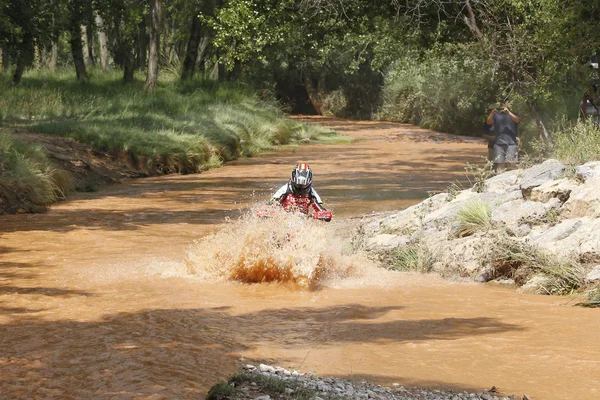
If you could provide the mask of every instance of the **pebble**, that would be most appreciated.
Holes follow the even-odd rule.
[[[307,388],[318,391],[321,396],[350,399],[403,400],[466,400],[470,399],[491,400],[499,400],[499,397],[491,395],[487,389],[479,393],[457,392],[438,390],[429,390],[417,388],[407,388],[398,383],[394,383],[391,388],[375,385],[362,380],[360,384],[337,378],[322,378],[311,373],[304,374],[294,370],[289,370],[264,364],[259,364],[258,368],[248,363],[244,368],[247,372],[260,374],[266,377],[274,378],[299,384]],[[521,400],[533,400],[526,395],[522,397],[511,395],[508,399]],[[258,396],[255,400],[270,400],[269,396]],[[285,393],[290,394],[295,391],[290,388],[286,388]],[[325,400],[319,396],[315,396],[312,400]],[[255,385],[254,381],[251,385]]]

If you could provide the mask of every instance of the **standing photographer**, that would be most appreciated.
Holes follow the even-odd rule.
[[[487,125],[494,125],[495,140],[494,147],[494,169],[497,171],[502,171],[508,168],[514,168],[518,160],[518,125],[520,121],[520,116],[509,109],[509,104],[504,101],[492,109],[486,121]]]

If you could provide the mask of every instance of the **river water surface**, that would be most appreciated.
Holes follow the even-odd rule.
[[[314,185],[335,216],[332,225],[342,229],[361,214],[402,209],[459,180],[464,185],[464,163],[480,163],[487,150],[482,143],[432,133],[406,125],[318,119],[357,140],[349,145],[306,145],[235,162],[203,174],[142,179],[107,187],[96,193],[78,194],[41,215],[0,216],[0,398],[202,398],[211,385],[237,371],[240,364],[263,361],[306,371],[380,383],[471,390],[496,387],[504,394],[528,394],[533,399],[600,399],[600,310],[575,308],[567,298],[515,294],[513,290],[480,285],[452,283],[433,277],[367,269],[360,278],[340,279],[316,290],[276,283],[250,284],[207,279],[189,270],[189,248],[223,253],[236,246],[235,239],[219,244],[219,234],[232,233],[226,221],[234,221],[248,208],[267,199],[287,178],[296,161],[309,162],[315,173]],[[212,243],[191,243],[214,233]]]

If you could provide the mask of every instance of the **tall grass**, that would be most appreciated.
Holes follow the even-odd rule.
[[[549,149],[551,155],[566,164],[573,165],[579,165],[592,160],[600,160],[600,127],[591,120],[588,119],[580,120],[574,123],[564,119],[559,122],[557,127],[552,133],[552,144]]]
[[[493,267],[497,277],[504,276],[512,278],[520,285],[525,283],[536,274],[541,274],[547,278],[542,289],[544,293],[561,295],[570,294],[584,285],[585,281],[585,270],[579,263],[573,260],[556,256],[524,242],[500,235],[495,242],[494,246],[485,256],[485,261]]]
[[[261,99],[244,86],[217,82],[200,78],[182,83],[173,75],[163,73],[158,87],[152,94],[143,90],[143,77],[138,75],[133,83],[123,84],[120,73],[103,74],[96,70],[90,71],[91,82],[82,86],[77,83],[71,70],[60,70],[54,73],[33,70],[26,73],[20,86],[14,87],[7,72],[0,73],[0,123],[9,127],[13,126],[39,133],[68,137],[90,145],[94,150],[109,153],[119,161],[148,174],[169,173],[192,173],[211,168],[238,157],[252,156],[263,150],[308,139],[325,138],[330,141],[335,132],[287,118],[275,102]],[[51,164],[41,147],[28,146],[3,133],[0,139],[0,210],[11,211],[28,204],[45,206],[63,197],[74,184],[69,175]]]
[[[390,269],[400,271],[408,271],[426,273],[431,271],[435,260],[431,250],[426,245],[421,242],[414,243],[394,249],[389,256],[389,260],[388,264]]]
[[[463,134],[473,134],[479,132],[485,118],[486,105],[494,100],[493,66],[467,52],[450,55],[437,52],[432,52],[420,57],[411,54],[399,60],[391,66],[386,75],[382,96],[382,104],[376,116],[379,119],[411,123],[435,130]]]
[[[485,231],[491,229],[491,219],[492,209],[489,203],[485,203],[478,200],[473,200],[468,203],[457,213],[456,220],[457,225],[454,233],[459,237],[469,236],[479,231]]]
[[[65,193],[73,187],[74,181],[69,174],[55,167],[48,159],[42,147],[29,145],[14,139],[4,132],[0,132],[0,213],[13,212],[20,208],[32,210],[48,205],[65,196]]]
[[[143,78],[124,86],[118,73],[105,74],[94,73],[90,84],[77,85],[70,70],[44,76],[39,72],[30,72],[25,75],[21,86],[13,88],[7,75],[0,75],[0,90],[4,93],[0,100],[0,122],[23,125],[32,131],[70,137],[92,145],[96,149],[118,155],[136,167],[151,172],[196,172],[241,156],[252,156],[265,149],[305,138],[315,138],[323,132],[287,118],[276,104],[261,100],[242,85],[218,84],[212,81],[200,79],[182,83],[170,76],[164,76],[158,88],[152,94],[143,91]]]

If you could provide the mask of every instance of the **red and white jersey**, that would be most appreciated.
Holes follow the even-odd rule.
[[[311,186],[307,194],[298,194],[294,193],[290,183],[287,183],[280,188],[273,196],[272,200],[279,202],[286,211],[290,211],[297,210],[305,214],[312,212],[325,211],[321,199],[315,189]]]

